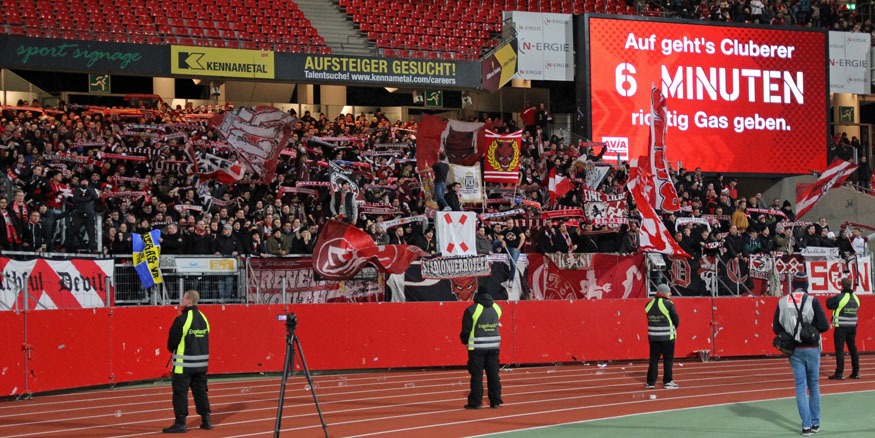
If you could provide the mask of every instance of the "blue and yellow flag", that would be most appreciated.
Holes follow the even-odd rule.
[[[161,231],[156,229],[142,235],[136,233],[132,234],[133,258],[134,267],[140,278],[144,288],[149,288],[163,281],[159,267],[160,245]]]

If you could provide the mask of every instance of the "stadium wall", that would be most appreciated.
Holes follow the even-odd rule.
[[[458,302],[428,303],[382,303],[269,306],[218,305],[201,307],[212,324],[210,374],[281,372],[286,348],[284,324],[276,316],[293,311],[299,318],[298,334],[310,370],[339,370],[420,367],[464,366],[467,354],[459,339],[460,318],[468,303]],[[17,396],[24,394],[169,377],[166,335],[177,312],[175,307],[133,307],[16,312],[0,312],[0,329],[4,335],[0,341],[0,396]],[[501,363],[516,364],[646,359],[648,353],[644,299],[619,300],[503,302]],[[684,298],[675,300],[681,320],[676,350],[677,357],[695,357],[698,350],[708,350],[711,357],[773,355],[771,325],[777,297],[754,298]],[[861,296],[863,313],[857,336],[860,351],[875,351],[875,325],[867,310],[875,307],[875,296]],[[834,351],[830,331],[824,338],[824,352]]]

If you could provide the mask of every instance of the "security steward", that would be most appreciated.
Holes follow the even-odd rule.
[[[494,303],[492,296],[481,288],[474,298],[475,303],[467,308],[463,314],[460,338],[462,343],[468,347],[468,358],[467,367],[470,374],[470,391],[465,409],[481,409],[483,393],[483,374],[484,368],[486,373],[490,408],[499,408],[503,403],[501,396],[501,386],[499,372],[499,351],[501,339],[499,329],[499,322],[502,312],[500,307]]]
[[[675,345],[676,331],[679,324],[679,317],[673,304],[669,299],[671,291],[668,285],[663,283],[658,285],[656,289],[656,295],[645,307],[648,323],[648,337],[650,350],[648,371],[646,380],[645,389],[654,389],[658,373],[659,359],[662,355],[664,372],[663,379],[663,388],[668,389],[675,389],[680,386],[673,381],[672,371]]]
[[[209,334],[210,328],[208,320],[198,309],[199,293],[193,290],[188,290],[183,295],[181,302],[182,310],[171,326],[168,339],[168,348],[172,355],[172,385],[173,395],[172,399],[175,417],[175,424],[163,429],[163,433],[185,433],[188,413],[188,389],[191,388],[197,412],[202,418],[201,429],[209,430],[213,428],[210,417],[210,406],[207,394],[208,390],[206,373],[208,369],[209,349]]]
[[[833,310],[834,339],[836,358],[836,369],[834,374],[828,377],[832,380],[844,380],[844,346],[847,342],[847,349],[851,356],[852,368],[851,379],[860,379],[859,356],[855,341],[860,301],[858,296],[854,293],[852,283],[849,278],[841,278],[841,285],[842,289],[841,293],[829,298],[826,302],[827,308]]]

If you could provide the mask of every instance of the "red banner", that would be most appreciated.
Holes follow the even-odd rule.
[[[763,27],[738,27],[689,22],[645,20],[586,16],[579,19],[585,22],[587,47],[578,51],[581,55],[578,65],[585,66],[577,77],[578,88],[591,90],[587,104],[590,109],[591,139],[608,143],[607,157],[621,156],[623,160],[645,155],[650,122],[649,105],[651,83],[659,88],[671,104],[665,120],[673,133],[667,161],[681,161],[688,170],[698,167],[707,172],[802,174],[811,169],[821,169],[826,161],[828,85],[824,60],[828,59],[826,33],[818,30],[797,28],[792,30]]]
[[[56,260],[38,259],[23,261],[0,258],[0,268],[3,280],[0,284],[0,310],[25,309],[31,310],[89,308],[106,306],[106,280],[113,277],[114,261],[88,259]]]
[[[249,258],[251,283],[257,286],[249,289],[250,300],[257,303],[270,304],[283,303],[284,296],[286,304],[357,302],[384,302],[384,290],[382,274],[376,273],[373,279],[352,280],[340,282],[327,281],[317,278],[312,267],[312,258]],[[282,292],[285,287],[285,296]]]
[[[527,273],[528,279],[533,289],[534,299],[604,299],[647,298],[646,278],[646,271],[643,254],[628,255],[602,254],[569,254],[568,257],[575,257],[575,269],[562,269],[543,254],[527,253],[529,267]],[[590,263],[580,263],[581,257],[589,259]]]
[[[415,245],[391,245],[377,246],[365,231],[343,222],[332,220],[326,223],[319,235],[314,248],[314,271],[329,280],[347,280],[352,278],[368,264],[374,265],[382,271],[394,274],[399,274],[404,272],[412,262],[427,254]]]
[[[511,184],[516,184],[519,179],[519,168],[521,153],[521,147],[522,131],[504,135],[487,131],[485,137],[488,143],[484,157],[484,182]]]

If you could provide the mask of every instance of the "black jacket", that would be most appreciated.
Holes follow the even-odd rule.
[[[488,311],[494,311],[494,301],[491,295],[487,293],[479,292],[474,297],[475,303],[467,308],[463,314],[462,323],[462,328],[460,334],[460,339],[463,345],[467,345],[471,332],[474,327],[473,315],[476,309],[478,304],[484,306],[484,314]]]
[[[232,256],[232,252],[237,252],[238,255],[242,253],[243,248],[239,240],[233,235],[229,236],[219,235],[213,240],[211,249],[213,253],[218,253],[223,256]]]
[[[173,364],[173,374],[188,374],[207,373],[207,359],[193,359],[181,358],[177,356],[209,356],[209,323],[202,313],[198,310],[197,306],[186,307],[174,321],[170,329],[168,339],[168,350],[174,355]],[[187,333],[182,333],[188,317],[192,319]],[[203,364],[203,366],[186,366],[193,364]],[[184,346],[180,345],[184,338]]]
[[[462,211],[461,203],[457,193],[450,189],[445,195],[445,200],[452,211]]]
[[[199,254],[197,255],[211,254],[211,247],[212,237],[208,232],[203,235],[199,235],[195,233],[190,233],[185,236],[185,253],[188,254]]]
[[[73,195],[71,199],[72,207],[72,214],[91,215],[95,215],[95,203],[99,198],[94,188],[89,186],[85,188],[78,187],[73,190]]]
[[[185,239],[181,232],[178,231],[174,234],[162,234],[161,249],[161,254],[175,255],[184,254],[185,250]]]

